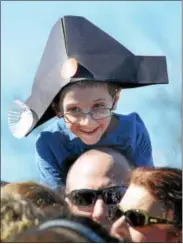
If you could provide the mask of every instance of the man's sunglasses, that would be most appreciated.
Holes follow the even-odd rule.
[[[114,204],[118,204],[124,195],[125,192],[127,188],[126,186],[113,186],[115,187],[111,187],[100,190],[96,190],[86,189],[75,190],[66,195],[74,205],[81,206],[89,206],[94,205],[98,197],[101,196],[105,204],[109,205]]]
[[[156,217],[149,216],[147,212],[137,209],[132,209],[125,211],[121,210],[123,209],[116,208],[116,210],[113,209],[113,214],[110,215],[113,217],[109,218],[114,221],[114,220],[118,219],[123,216],[125,216],[125,219],[128,224],[134,227],[143,227],[148,225],[157,224],[174,224],[174,222],[164,218]]]

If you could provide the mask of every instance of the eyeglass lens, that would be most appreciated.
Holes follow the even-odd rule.
[[[85,190],[73,192],[71,197],[73,201],[76,205],[82,205],[84,206],[94,204],[97,199],[98,195],[101,195],[103,199],[106,204],[115,204],[119,203],[124,194],[125,190],[121,187],[116,187],[118,188],[111,187],[113,188],[106,189],[99,191]]]
[[[126,219],[129,223],[130,224],[133,226],[144,226],[145,222],[145,218],[144,214],[137,212],[136,212],[132,210],[131,211],[127,211],[125,214]]]

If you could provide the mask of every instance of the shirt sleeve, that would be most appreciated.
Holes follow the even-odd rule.
[[[134,153],[134,157],[136,161],[136,166],[145,166],[154,167],[153,159],[152,154],[152,149],[150,137],[147,129],[144,123],[138,114],[136,114],[136,147]]]
[[[37,167],[40,178],[40,183],[43,184],[47,185],[53,189],[55,189],[59,187],[64,185],[64,171],[62,167],[64,165],[62,165],[66,155],[67,155],[66,149],[64,148],[63,144],[58,142],[59,145],[54,145],[53,146],[54,142],[51,137],[51,132],[49,135],[49,132],[44,134],[44,131],[39,137],[36,142],[36,153],[35,151],[36,163]],[[55,149],[59,146],[60,153],[64,156],[58,160],[54,154],[53,149],[54,147]]]

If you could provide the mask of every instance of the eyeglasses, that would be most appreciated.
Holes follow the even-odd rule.
[[[111,108],[102,108],[98,109],[94,109],[91,111],[86,113],[81,111],[72,112],[68,112],[64,114],[64,118],[66,122],[71,123],[76,123],[80,122],[85,119],[84,118],[86,114],[90,114],[90,115],[93,119],[98,120],[109,117],[111,116],[112,110]]]
[[[72,123],[77,123],[82,121],[83,120],[84,120],[86,114],[91,114],[89,115],[93,118],[92,119],[98,120],[109,117],[111,116],[114,105],[116,101],[115,99],[114,101],[111,108],[97,108],[93,109],[89,112],[77,111],[68,112],[64,113],[64,116],[65,122]]]
[[[132,209],[125,211],[121,210],[123,209],[116,208],[115,217],[114,219],[114,211],[113,214],[113,220],[116,219],[121,218],[119,217],[125,216],[125,219],[127,223],[134,227],[141,227],[154,224],[174,224],[174,222],[164,218],[155,217],[149,216],[149,214],[144,211],[137,209]]]
[[[93,190],[87,189],[75,190],[66,195],[71,201],[74,205],[81,206],[89,206],[94,205],[98,197],[101,196],[106,205],[116,204],[119,203],[124,195],[127,188],[126,186],[116,186],[112,187],[106,188],[102,190]]]

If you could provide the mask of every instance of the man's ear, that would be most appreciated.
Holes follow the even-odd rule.
[[[53,102],[52,102],[51,106],[57,117],[61,118],[62,117],[62,113],[61,113],[57,104]]]
[[[123,89],[118,89],[118,90],[115,96],[115,102],[113,108],[113,110],[116,110],[117,106],[120,96],[121,90]]]

